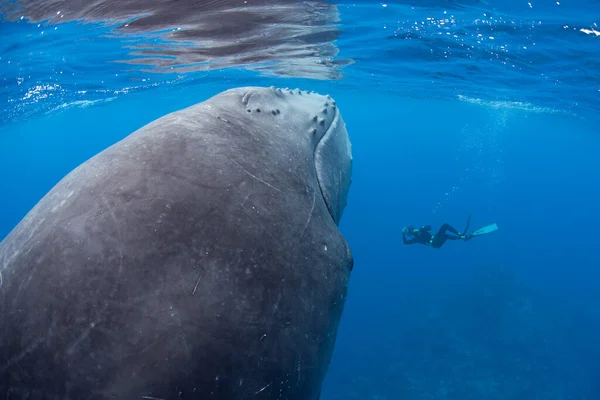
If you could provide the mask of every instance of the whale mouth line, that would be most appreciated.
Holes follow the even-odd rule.
[[[339,129],[344,129],[344,125],[341,121],[341,114],[334,100],[327,95],[322,113],[327,114],[319,117],[319,113],[313,116],[311,123],[312,135],[318,136],[312,152],[314,170],[317,186],[327,210],[333,221],[337,225],[343,208],[344,194],[341,185],[344,177],[343,166],[339,164],[341,153],[334,147],[344,141],[339,134]],[[261,88],[249,87],[238,95],[240,102],[249,113],[265,111],[254,107],[252,99],[258,98],[260,103],[262,97]],[[310,97],[315,95],[321,98],[325,97],[317,93],[305,91],[298,89],[293,90],[278,88],[270,86],[270,93],[281,99],[286,99],[288,95],[294,95]],[[316,133],[324,132],[321,136]]]
[[[339,122],[340,114],[336,106],[333,111],[334,111],[334,115],[325,132],[316,144],[313,153],[313,165],[315,169],[315,173],[319,189],[321,196],[327,207],[329,213],[333,221],[337,224],[337,221],[333,211],[332,205],[328,202],[325,188],[320,176],[319,172],[319,168],[317,166],[318,158],[317,152],[321,146],[325,146],[325,143],[337,128]],[[339,197],[339,187],[337,191]]]

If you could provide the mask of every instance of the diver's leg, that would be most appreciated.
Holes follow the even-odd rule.
[[[438,233],[436,234],[435,234],[431,242],[431,247],[434,248],[440,248],[446,241],[446,240],[450,238],[450,236],[443,234]]]
[[[448,236],[448,239],[459,239],[461,235],[455,228],[446,223],[440,227],[440,228],[436,236],[439,235],[444,235]],[[446,234],[447,230],[457,236],[453,237],[449,235]]]
[[[445,222],[440,228],[436,234],[435,234],[431,244],[432,247],[437,248],[441,247],[447,240],[458,240],[463,238],[459,232],[455,228]],[[449,231],[452,235],[448,234]]]
[[[448,236],[447,231],[453,232],[458,235],[458,232],[454,228],[447,224],[443,224],[438,231],[434,236],[431,242],[431,246],[434,248],[440,248],[448,239],[453,240],[458,239],[458,236],[449,235]]]

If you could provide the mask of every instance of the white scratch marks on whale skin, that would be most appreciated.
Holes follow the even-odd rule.
[[[200,275],[197,280],[193,290],[192,293],[193,296],[196,293],[199,283],[201,279],[201,275]]]
[[[84,341],[89,335],[91,331],[95,328],[96,324],[95,322],[92,322],[80,335],[72,344],[67,350],[67,354],[73,354],[80,343]]]
[[[313,199],[311,208],[306,222],[300,235],[300,238],[302,238],[311,220],[315,205],[316,201],[316,192],[313,191]]]
[[[120,224],[112,206],[110,204],[106,197],[104,191],[100,194],[102,202],[104,202],[106,209],[110,215],[114,224],[114,226],[117,232],[117,240],[119,244],[118,246],[115,246],[115,249],[118,253],[119,258],[119,262],[118,277],[122,275],[123,270],[124,252],[122,247],[124,242]],[[117,288],[116,283],[113,291],[110,296],[111,299],[116,292]]]
[[[269,383],[269,384],[260,389],[253,394],[253,396],[254,396],[262,392],[268,388],[270,385],[271,387],[271,383]]]
[[[283,191],[263,180],[256,176],[251,173],[238,163],[234,160],[228,157],[229,160],[235,164],[246,173],[246,174],[260,182],[277,191],[281,193],[283,193]]]
[[[253,193],[248,193],[250,194],[247,194],[241,204],[242,209],[243,208],[247,200],[252,194]]]
[[[45,341],[45,337],[39,337],[18,355],[9,359],[7,363],[0,368],[0,372],[2,373],[4,372],[13,365],[17,363],[41,345],[41,343]]]

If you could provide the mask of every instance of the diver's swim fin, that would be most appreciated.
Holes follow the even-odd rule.
[[[462,235],[463,236],[465,236],[467,233],[470,226],[471,218],[471,214],[469,214],[467,221],[466,227],[463,232]]]
[[[477,236],[490,233],[495,231],[499,229],[496,223],[489,225],[479,229],[471,233],[470,236]]]

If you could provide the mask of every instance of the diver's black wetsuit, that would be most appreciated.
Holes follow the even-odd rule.
[[[402,235],[404,244],[413,244],[417,243],[429,246],[433,248],[439,248],[448,240],[457,240],[459,239],[468,240],[472,237],[466,233],[470,224],[470,216],[469,216],[466,229],[463,234],[459,233],[455,228],[446,223],[441,226],[437,233],[433,235],[430,232],[432,227],[428,225],[419,229],[409,228],[403,230]],[[408,239],[406,235],[407,231],[414,238]],[[447,233],[449,232],[453,234],[453,235]]]

